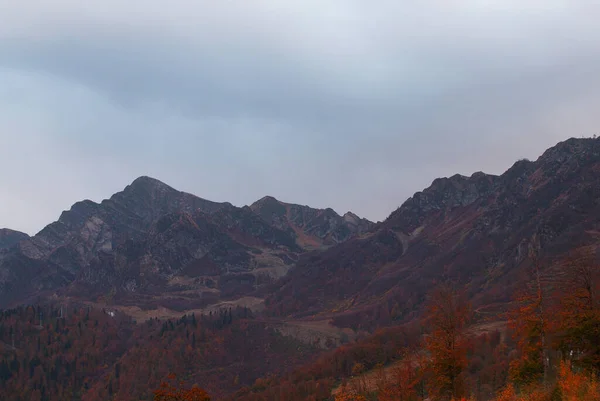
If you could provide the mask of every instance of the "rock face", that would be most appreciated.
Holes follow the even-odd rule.
[[[435,282],[448,279],[465,285],[476,306],[490,305],[506,300],[515,284],[519,282],[531,264],[530,254],[533,250],[547,263],[582,245],[596,245],[600,226],[600,139],[570,139],[548,150],[536,162],[520,161],[499,177],[476,172],[470,177],[458,176],[435,180],[430,187],[414,195],[373,230],[372,234],[347,241],[320,254],[306,255],[283,281],[276,292],[267,301],[270,313],[281,315],[306,315],[328,312],[340,325],[373,326],[411,318],[427,292]]]
[[[306,249],[301,240],[304,234],[298,235],[293,227],[265,218],[251,207],[238,208],[228,203],[216,203],[176,190],[157,180],[147,177],[140,177],[122,191],[99,203],[86,200],[75,204],[56,221],[31,238],[8,233],[2,238],[2,247],[11,248],[0,254],[0,306],[50,293],[55,293],[87,299],[106,298],[144,307],[166,306],[177,309],[204,306],[228,297],[238,297],[251,293],[286,273]],[[356,227],[369,225],[366,221],[353,216],[348,223],[332,211],[324,213],[302,206],[302,212],[312,217],[304,225],[318,246],[344,240],[361,231]]]
[[[360,218],[354,214],[349,212],[342,217],[331,209],[315,209],[305,206],[281,202],[272,197],[267,196],[251,205],[249,208],[269,224],[281,230],[291,233],[302,247],[313,248],[322,248],[341,243],[352,237],[366,233],[375,225],[371,222]]]
[[[49,225],[32,238],[33,248],[28,249],[31,253],[26,255],[36,259],[45,258],[57,248],[73,241],[83,241],[78,244],[78,249],[82,251],[82,257],[91,251],[90,247],[92,242],[96,245],[94,235],[111,236],[110,240],[111,244],[121,243],[129,239],[137,240],[143,237],[153,223],[160,217],[169,213],[202,211],[208,213],[212,213],[230,204],[223,204],[211,202],[186,193],[180,192],[157,180],[147,177],[140,177],[122,191],[99,204],[87,200],[74,204],[69,211],[63,212],[58,221]],[[105,230],[106,226],[110,227],[110,233]],[[106,243],[102,246],[111,246]]]
[[[5,229],[0,229],[0,250],[10,248],[22,241],[29,238],[30,236],[24,233],[4,228]]]

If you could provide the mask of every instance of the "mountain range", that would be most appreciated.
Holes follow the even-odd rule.
[[[250,206],[236,207],[229,203],[216,203],[174,189],[157,180],[141,176],[123,190],[98,204],[88,200],[77,203],[33,237],[9,230],[0,231],[0,307],[51,296],[150,310],[161,307],[178,313],[242,299],[271,317],[332,319],[338,326],[369,329],[412,319],[416,315],[428,289],[437,282],[447,279],[465,286],[481,313],[503,303],[529,266],[533,257],[550,260],[596,240],[600,223],[599,194],[600,140],[571,138],[546,151],[537,161],[520,160],[500,176],[477,172],[469,177],[458,175],[437,179],[427,188],[407,200],[384,221],[376,224],[349,212],[341,216],[331,209],[318,209],[282,202],[268,195]]]
[[[533,265],[540,266],[546,276],[568,255],[584,247],[598,251],[600,228],[600,139],[569,139],[547,150],[535,161],[519,160],[502,175],[478,173],[436,179],[429,187],[413,195],[381,222],[374,223],[353,214],[286,203],[268,196],[246,207],[209,201],[174,189],[157,180],[144,176],[100,204],[86,200],[77,203],[33,237],[9,229],[0,230],[0,398],[10,400],[33,399],[129,400],[152,399],[152,392],[171,372],[181,376],[186,384],[197,383],[219,400],[331,400],[336,389],[346,380],[362,379],[359,370],[367,368],[366,377],[379,375],[381,366],[392,370],[409,349],[418,353],[425,329],[420,319],[429,295],[442,282],[464,290],[473,307],[475,320],[468,330],[474,334],[468,372],[480,399],[490,400],[507,382],[509,366],[515,358],[515,346],[507,338],[503,316],[516,291],[529,281]]]
[[[365,236],[354,238],[338,246],[301,260],[267,300],[269,310],[275,315],[292,316],[321,315],[332,318],[340,325],[370,327],[409,320],[414,317],[427,292],[438,282],[449,280],[465,288],[481,314],[507,301],[518,283],[526,276],[534,258],[547,265],[580,246],[597,244],[600,225],[600,139],[569,139],[548,150],[535,161],[520,160],[499,177],[479,172],[469,177],[459,175],[435,180],[429,188],[417,193]]]
[[[0,306],[23,302],[34,297],[50,295],[71,296],[81,299],[116,298],[128,304],[152,307],[163,304],[180,310],[202,307],[228,297],[240,297],[256,291],[260,286],[285,275],[301,254],[308,250],[323,249],[368,232],[375,224],[350,213],[340,216],[331,209],[322,210],[281,202],[272,197],[266,197],[249,206],[240,208],[227,203],[216,203],[176,190],[157,180],[147,177],[140,177],[122,191],[99,203],[86,200],[77,203],[33,237],[9,230],[0,232]]]

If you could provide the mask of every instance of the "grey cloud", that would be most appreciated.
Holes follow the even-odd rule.
[[[172,185],[207,198],[246,204],[268,193],[286,200],[354,212],[381,220],[411,194],[429,184],[435,177],[479,170],[499,173],[521,157],[537,157],[545,148],[566,137],[594,134],[598,125],[595,108],[600,100],[600,33],[593,18],[600,9],[594,2],[538,1],[520,2],[439,1],[366,3],[357,1],[250,2],[174,1],[167,4],[157,0],[127,2],[58,0],[33,4],[8,4],[2,9],[7,23],[0,26],[0,138],[3,142],[0,176],[6,188],[0,199],[0,224],[33,232],[57,217],[59,212],[83,197],[98,200],[120,189],[139,174],[153,175]]]

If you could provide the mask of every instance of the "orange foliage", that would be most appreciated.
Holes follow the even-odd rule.
[[[449,400],[463,397],[467,392],[465,376],[465,371],[468,363],[467,358],[467,353],[469,345],[466,333],[466,326],[470,317],[470,305],[450,285],[443,285],[435,290],[428,305],[426,319],[432,331],[426,341],[426,347],[431,356],[430,368],[431,372],[431,379],[429,385],[430,394],[437,400]]]
[[[558,384],[562,397],[562,401],[596,401],[600,400],[600,385],[596,379],[592,376],[584,373],[577,373],[573,371],[571,365],[563,361],[560,366]]]
[[[519,296],[509,322],[517,341],[517,352],[511,352],[513,344],[505,341],[501,331],[469,337],[466,331],[470,316],[470,305],[450,286],[439,287],[430,298],[424,319],[431,332],[425,339],[425,352],[414,345],[421,344],[421,327],[408,326],[383,329],[321,355],[303,366],[298,365],[309,358],[314,350],[276,332],[263,322],[230,312],[214,316],[184,316],[179,320],[135,324],[127,318],[85,308],[74,309],[66,318],[50,306],[22,307],[0,313],[0,368],[0,399],[9,401],[25,399],[53,401],[80,398],[85,401],[113,399],[121,401],[151,398],[151,391],[170,370],[192,382],[197,381],[216,397],[230,401],[324,401],[333,399],[331,393],[340,381],[346,382],[335,396],[335,401],[420,401],[428,394],[435,401],[466,401],[465,396],[472,394],[472,400],[521,401],[600,401],[600,384],[596,378],[600,372],[600,271],[591,257],[571,259],[548,286],[544,283],[537,265],[528,289]],[[209,401],[209,394],[199,387],[187,388],[172,375],[153,392],[155,401]],[[515,382],[506,386],[509,369]],[[568,361],[558,365],[559,354]],[[518,356],[509,365],[510,354]],[[41,315],[46,323],[40,325]]]
[[[160,388],[154,391],[154,401],[210,401],[210,398],[204,390],[196,386],[195,386],[190,389],[183,389],[183,382],[179,382],[179,386],[177,387],[168,382],[162,382]],[[172,374],[167,377],[172,381],[176,381],[176,376]]]
[[[381,372],[378,381],[378,401],[415,401],[419,399],[417,388],[423,378],[418,370],[417,365],[413,360],[406,358],[401,364],[393,369],[391,377],[387,377],[384,371]]]
[[[529,387],[527,392],[523,392],[522,394],[517,394],[513,385],[510,384],[502,390],[499,394],[495,401],[551,401],[552,399],[550,392],[546,389],[537,387]]]
[[[548,343],[547,339],[550,322],[546,295],[543,287],[539,263],[534,259],[534,264],[532,278],[525,289],[519,293],[514,301],[515,307],[509,314],[509,326],[512,330],[519,354],[519,358],[512,361],[510,365],[510,372],[511,378],[516,384],[528,386],[546,377],[548,358],[546,353]]]
[[[340,391],[336,394],[335,401],[366,401],[366,397],[362,394],[358,393],[360,392],[344,383]]]
[[[572,255],[562,267],[562,295],[560,300],[561,308],[559,315],[558,329],[561,349],[578,365],[587,369],[600,370],[600,323],[600,272],[594,253],[590,250],[584,249]]]
[[[499,394],[495,401],[515,401],[517,398],[517,394],[516,394],[514,386],[512,384],[508,384]]]
[[[500,392],[495,401],[551,401],[555,400],[566,401],[600,401],[600,385],[596,379],[591,375],[580,372],[574,372],[570,364],[566,362],[561,362],[559,369],[557,388],[558,392],[553,392],[539,384],[534,386],[527,387],[521,394],[517,394],[513,385],[510,384]]]

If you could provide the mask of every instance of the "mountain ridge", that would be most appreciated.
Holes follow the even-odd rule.
[[[305,245],[312,248],[311,244],[322,241],[326,245],[334,245],[346,241],[352,236],[364,234],[374,227],[375,223],[349,212],[340,217],[332,208],[320,209],[315,209],[308,206],[284,202],[278,200],[271,196],[265,196],[248,207],[271,225],[297,234]]]
[[[183,310],[241,297],[266,297],[267,314],[284,317],[313,316],[332,318],[341,326],[355,325],[361,319],[368,326],[411,320],[422,301],[422,294],[438,279],[451,279],[469,286],[470,295],[481,305],[502,302],[506,292],[531,262],[528,256],[532,248],[548,259],[591,241],[593,232],[600,231],[600,210],[595,202],[600,168],[600,140],[571,138],[545,151],[536,161],[520,160],[499,176],[480,172],[435,179],[430,186],[410,197],[383,222],[373,223],[350,212],[341,216],[331,209],[317,209],[280,201],[269,195],[241,209],[228,203],[213,202],[179,191],[155,179],[142,175],[120,192],[99,203],[86,200],[77,203],[34,237],[24,240],[0,255],[0,269],[4,271],[0,285],[0,303],[20,301],[19,292],[31,296],[48,293],[105,300],[107,293],[116,293],[116,300],[150,309],[159,305]]]
[[[121,191],[98,203],[88,200],[76,202],[70,209],[62,212],[58,220],[50,224],[32,237],[25,238],[0,258],[0,270],[5,272],[0,284],[0,304],[25,299],[17,293],[33,295],[43,292],[59,290],[63,295],[74,294],[82,296],[110,291],[112,286],[134,298],[141,288],[158,292],[172,290],[164,286],[176,276],[185,273],[183,290],[177,293],[188,291],[213,292],[223,278],[228,277],[223,284],[231,295],[244,295],[255,290],[259,275],[266,276],[262,281],[271,281],[286,273],[300,254],[306,251],[304,239],[308,237],[316,249],[331,246],[330,237],[335,237],[337,242],[347,239],[355,232],[357,224],[330,211],[330,220],[321,221],[313,220],[310,229],[320,234],[304,232],[302,227],[285,226],[280,228],[272,225],[250,207],[237,208],[228,202],[213,202],[176,189],[154,178],[142,175]],[[320,216],[321,211],[303,205],[302,210],[309,215]],[[345,228],[347,232],[342,236],[337,233]],[[372,224],[366,220],[359,220],[360,224]],[[193,278],[200,273],[210,276]],[[208,282],[214,287],[208,288],[204,285]],[[185,264],[194,264],[194,269]]]
[[[531,264],[530,250],[536,251],[546,264],[577,247],[596,243],[595,233],[600,227],[600,140],[571,138],[547,150],[535,162],[520,160],[499,177],[476,172],[470,177],[457,175],[434,180],[430,186],[409,198],[368,236],[357,237],[309,258],[303,258],[266,301],[268,312],[273,315],[286,317],[317,316],[332,318],[340,325],[366,328],[409,320],[417,313],[427,289],[440,280],[449,280],[467,286],[470,296],[479,307],[505,301],[521,276]]]

